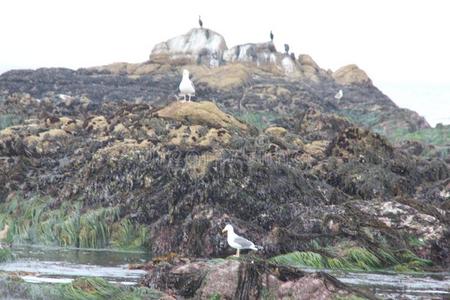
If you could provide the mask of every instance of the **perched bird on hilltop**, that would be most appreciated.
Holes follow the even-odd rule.
[[[198,21],[201,29],[202,27],[203,29],[203,23],[201,19],[201,17],[199,14],[199,20]]]
[[[296,60],[295,54],[292,52],[290,54],[291,59],[294,61]]]
[[[184,96],[184,101],[186,101],[186,94],[189,98],[188,99],[188,101],[191,101],[191,96],[194,96],[195,94],[195,89],[194,85],[190,79],[189,78],[189,71],[185,69],[183,71],[183,76],[179,86],[180,94]]]
[[[273,43],[274,36],[271,30],[270,33],[270,38]]]
[[[287,54],[289,54],[289,50],[290,48],[288,44],[284,44],[285,52]]]
[[[233,228],[231,224],[227,224],[223,230],[222,232],[227,232],[227,241],[230,247],[237,249],[237,252],[235,256],[239,257],[241,248],[242,249],[249,249],[257,251],[258,249],[254,244],[254,243],[236,234],[235,233]]]
[[[343,96],[343,92],[341,89],[335,94],[334,98],[338,100],[340,100]]]

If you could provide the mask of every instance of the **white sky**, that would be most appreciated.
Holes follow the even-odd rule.
[[[193,27],[198,26],[197,19],[201,15],[205,26],[223,35],[229,48],[240,43],[268,41],[270,29],[274,32],[277,49],[281,52],[284,43],[288,43],[295,54],[310,54],[322,68],[335,70],[343,65],[355,63],[365,71],[379,88],[400,106],[416,110],[433,125],[438,122],[450,124],[450,1],[440,0],[378,0],[374,1],[354,0],[264,1],[226,0],[218,1],[122,0],[0,0],[0,73],[12,68],[64,67],[75,68],[106,64],[119,61],[140,62],[147,60],[153,46],[157,43],[186,32]]]

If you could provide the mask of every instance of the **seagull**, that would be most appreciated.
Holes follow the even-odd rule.
[[[274,36],[271,30],[270,33],[270,38],[273,43],[273,41]]]
[[[254,244],[254,243],[236,234],[235,233],[233,227],[229,224],[228,223],[222,231],[223,232],[227,232],[227,241],[230,247],[237,249],[237,253],[233,256],[239,257],[241,248],[242,249],[249,249],[257,251],[258,249]]]
[[[285,52],[287,55],[289,52],[289,48],[290,48],[288,44],[284,44]]]
[[[335,94],[334,98],[338,100],[340,100],[343,96],[343,92],[341,89]]]
[[[180,94],[184,96],[184,101],[186,101],[186,95],[188,95],[188,101],[191,101],[191,96],[195,95],[195,89],[194,85],[190,79],[189,78],[189,71],[185,69],[183,71],[183,76],[179,86]]]
[[[203,23],[201,19],[201,17],[199,14],[199,20],[198,21],[201,29],[202,27],[203,29]]]

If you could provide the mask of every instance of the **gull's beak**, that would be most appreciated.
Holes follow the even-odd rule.
[[[223,228],[222,233],[225,233],[227,231],[224,229]]]

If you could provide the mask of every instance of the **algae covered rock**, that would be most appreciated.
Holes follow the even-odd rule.
[[[230,115],[223,113],[213,102],[202,101],[204,102],[175,102],[157,111],[156,113],[158,117],[187,122],[191,124],[204,125],[215,128],[225,128],[241,130],[247,130],[248,126]]]
[[[332,299],[338,297],[351,297],[358,296],[376,298],[372,295],[352,289],[330,276],[323,273],[305,273],[297,269],[268,263],[257,259],[255,260],[248,259],[243,261],[232,260],[193,261],[176,264],[161,263],[154,265],[150,268],[149,274],[142,281],[143,285],[159,289],[167,293],[173,293],[182,297],[200,299],[210,299],[216,297],[223,299],[260,299],[266,297],[280,299],[290,298],[297,299]]]

